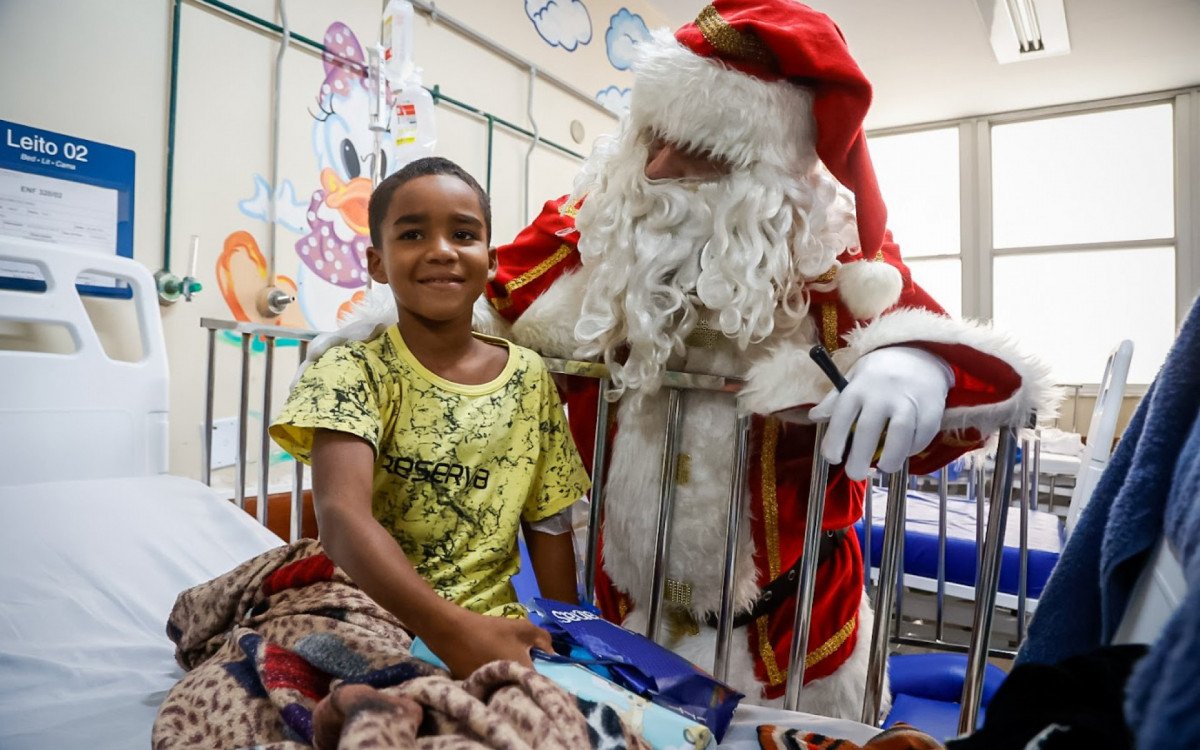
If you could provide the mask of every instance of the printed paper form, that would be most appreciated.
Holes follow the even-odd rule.
[[[117,239],[118,195],[117,190],[0,168],[0,234],[93,250],[107,255],[116,252]],[[0,261],[0,275],[40,281],[41,273],[31,264]],[[114,280],[108,277],[83,274],[76,283],[97,286],[114,286]]]

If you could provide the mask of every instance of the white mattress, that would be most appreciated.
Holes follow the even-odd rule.
[[[173,660],[173,645],[165,634],[165,623],[178,592],[214,577],[282,542],[244,513],[197,481],[163,475],[151,477],[60,482],[0,487],[0,749],[9,750],[56,748],[92,748],[99,750],[148,747],[152,724],[165,693],[184,674]]]

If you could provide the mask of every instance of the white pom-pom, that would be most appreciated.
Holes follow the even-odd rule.
[[[839,270],[837,278],[839,296],[856,320],[868,320],[873,319],[894,305],[899,299],[903,283],[899,270],[883,261],[858,260],[854,262],[843,264]]]

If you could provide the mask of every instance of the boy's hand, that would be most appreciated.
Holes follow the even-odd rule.
[[[553,650],[549,633],[526,620],[487,616],[461,609],[461,613],[438,637],[425,639],[433,651],[447,664],[454,678],[463,679],[485,664],[498,660],[510,660],[531,667],[530,648],[536,648],[549,652]]]

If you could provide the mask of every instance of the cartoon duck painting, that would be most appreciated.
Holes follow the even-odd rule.
[[[233,316],[241,321],[324,330],[336,329],[339,320],[367,289],[366,250],[370,243],[367,211],[375,173],[381,178],[397,167],[393,141],[384,134],[378,159],[375,155],[374,133],[370,130],[370,97],[367,64],[362,46],[353,31],[342,22],[333,22],[325,31],[323,59],[324,77],[317,94],[317,111],[313,112],[312,145],[318,168],[318,189],[313,192],[305,210],[292,221],[284,221],[284,214],[298,213],[303,204],[278,205],[279,225],[302,236],[293,244],[299,261],[296,279],[278,275],[275,284],[298,300],[276,318],[264,318],[254,304],[255,295],[264,287],[268,265],[253,235],[243,230],[229,234],[217,264],[218,284]],[[286,180],[279,195],[290,192],[291,184]],[[262,212],[254,214],[242,209],[245,214],[266,220]]]
[[[385,177],[396,165],[392,139],[383,137],[377,164],[374,152],[374,138],[370,126],[370,96],[366,63],[361,44],[346,24],[335,22],[325,32],[323,61],[326,75],[320,88],[312,135],[319,171],[319,188],[312,194],[306,213],[306,231],[294,246],[302,265],[298,277],[301,306],[305,315],[316,328],[330,330],[367,287],[366,250],[369,245],[368,206],[374,176]]]

